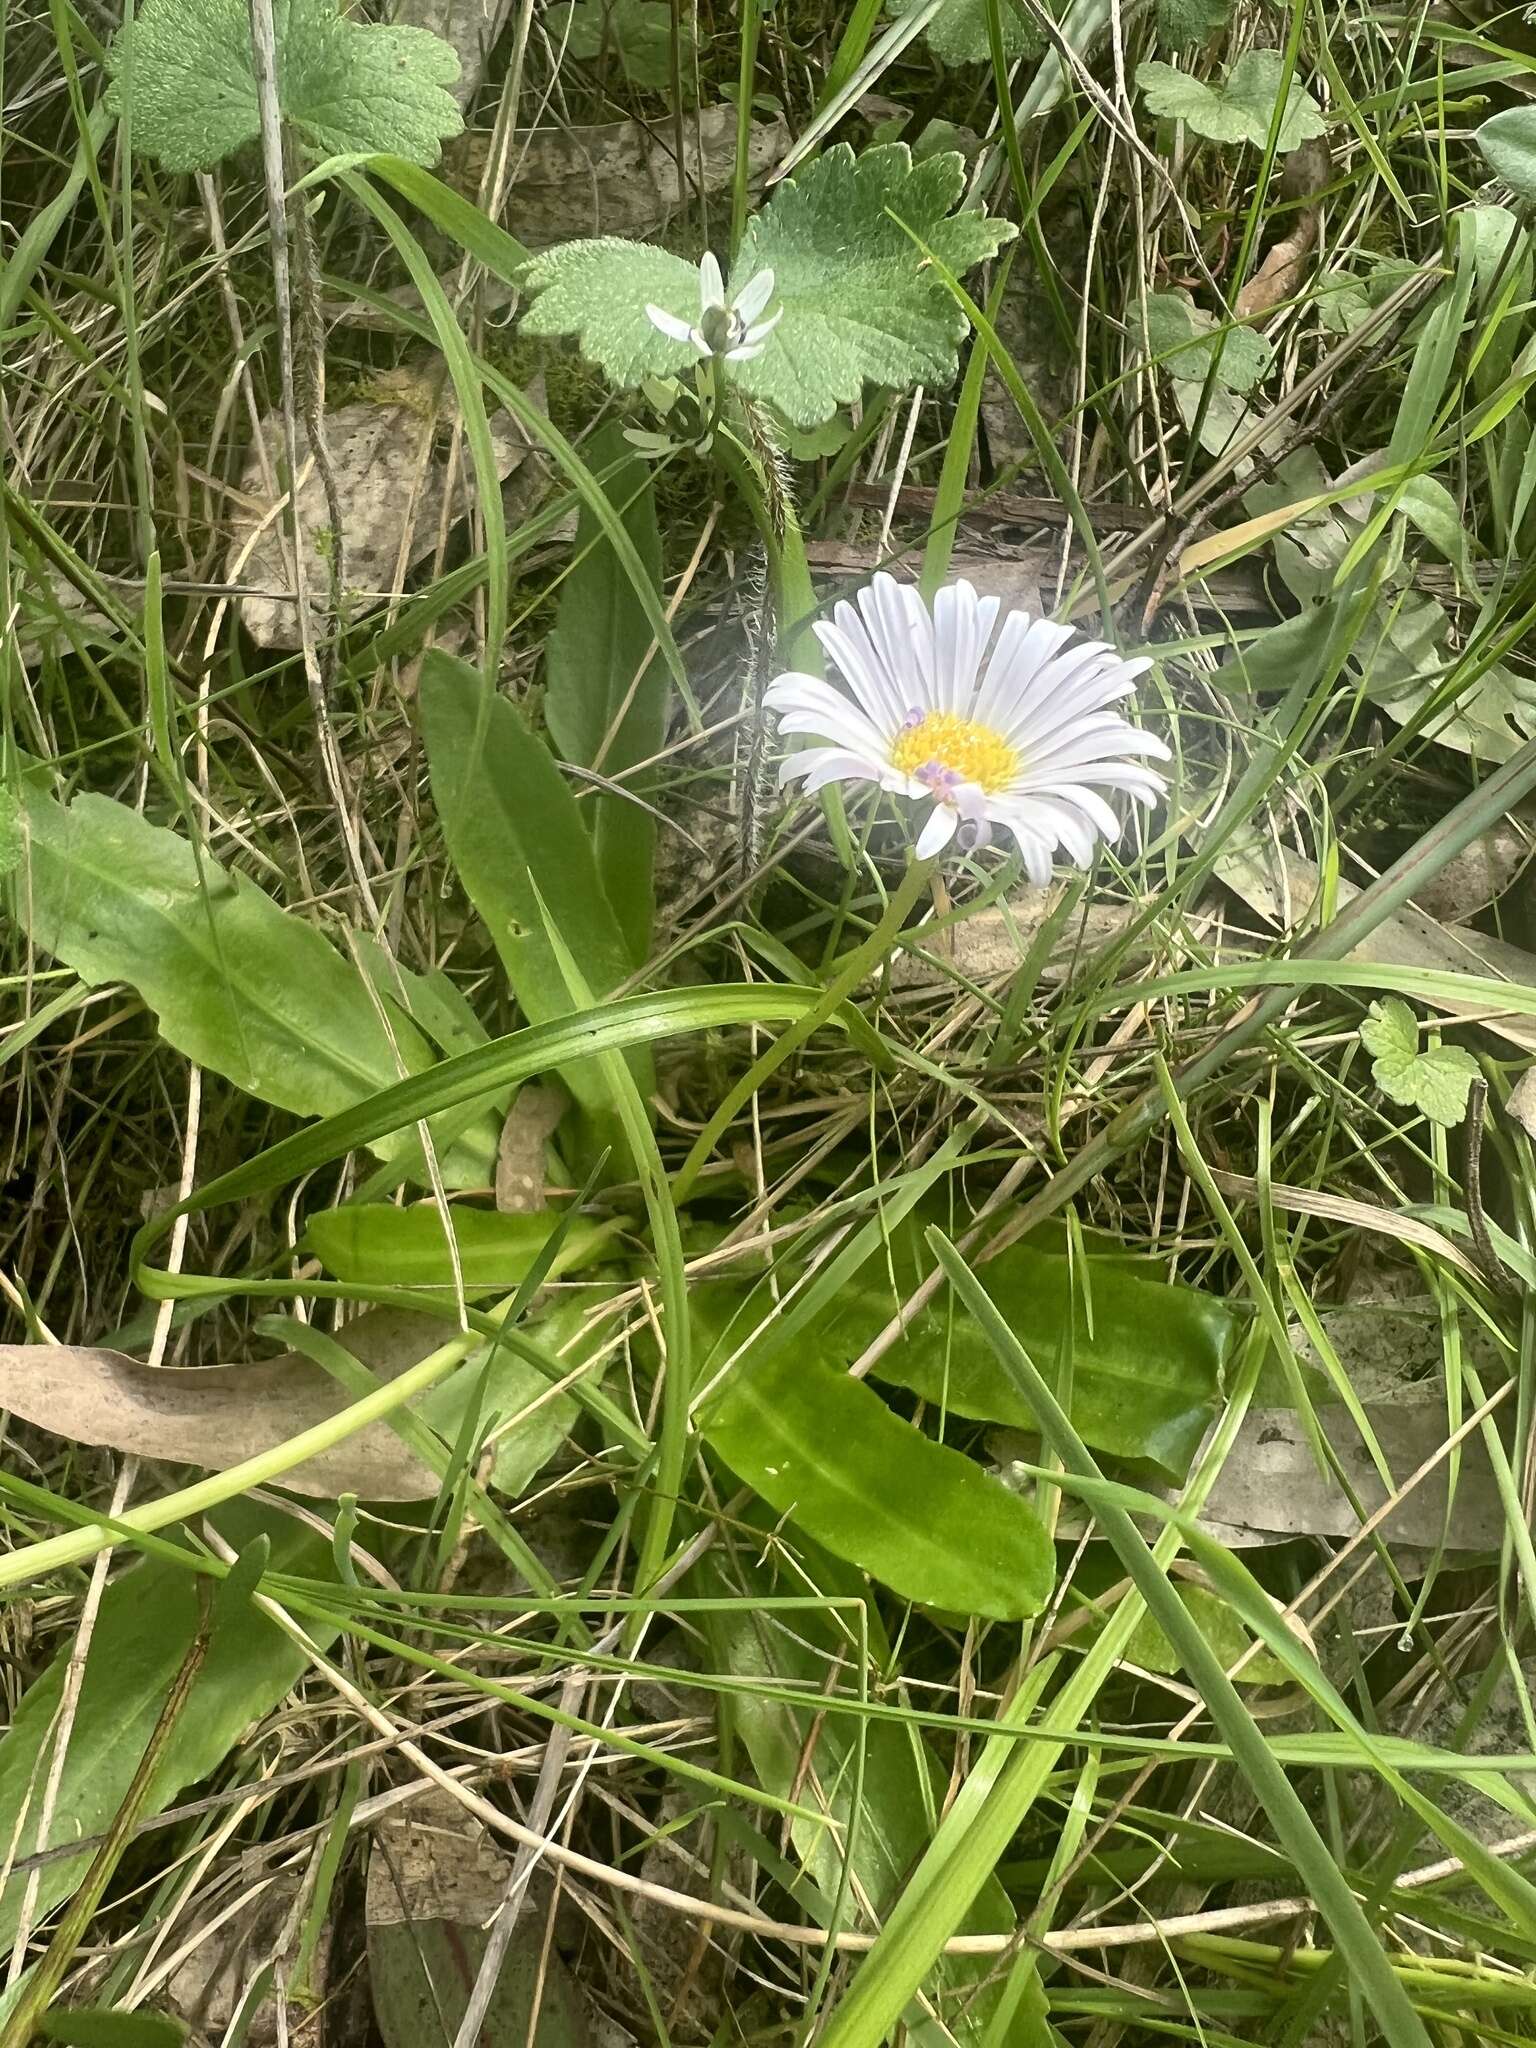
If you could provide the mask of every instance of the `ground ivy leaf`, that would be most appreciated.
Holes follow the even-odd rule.
[[[948,0],[927,26],[924,33],[929,49],[947,66],[987,62],[990,58],[986,0]],[[1042,54],[1047,44],[1034,19],[1028,14],[1020,0],[999,0],[999,18],[1004,54],[1009,60]],[[914,0],[902,12],[911,13],[923,0]]]
[[[1157,0],[1156,21],[1158,38],[1162,43],[1175,48],[1204,45],[1219,31],[1229,24],[1234,8],[1234,0]]]
[[[671,79],[672,12],[666,0],[563,0],[546,10],[545,20],[557,44],[563,43],[571,55],[585,62],[597,62],[608,50],[616,53],[626,78],[635,84],[654,91],[669,92]],[[683,79],[688,79],[696,53],[687,16],[682,20],[683,39],[680,55]]]
[[[651,321],[645,309],[649,302],[694,323],[701,313],[698,267],[660,247],[602,236],[565,243],[538,254],[521,275],[526,289],[537,295],[522,318],[523,331],[537,335],[576,335],[584,355],[599,366],[617,388],[633,388],[648,376],[676,375],[700,358],[689,344],[667,338]]]
[[[388,152],[425,166],[437,162],[442,139],[462,129],[461,111],[446,88],[460,75],[457,55],[448,43],[425,28],[377,26],[340,16],[331,0],[274,0],[279,102],[283,115],[325,154]],[[206,169],[259,134],[259,111],[246,0],[145,0],[132,21],[119,33],[109,54],[111,108],[131,115],[133,144],[172,172]]]
[[[1495,114],[1475,131],[1474,139],[1490,167],[1522,199],[1536,198],[1536,107],[1513,107]]]
[[[1203,383],[1209,372],[1216,350],[1215,332],[1218,322],[1181,292],[1151,294],[1146,301],[1147,335],[1154,355],[1167,358],[1161,366],[1176,379]],[[1217,382],[1231,392],[1248,392],[1268,373],[1274,351],[1263,337],[1249,328],[1235,327],[1227,333],[1217,369]]]
[[[767,266],[775,272],[774,305],[783,305],[783,317],[760,358],[732,367],[739,387],[774,406],[795,427],[812,427],[859,398],[867,382],[904,390],[918,383],[946,386],[953,380],[967,323],[963,312],[925,265],[913,234],[957,276],[989,257],[1016,232],[1012,225],[979,212],[952,213],[964,185],[965,162],[958,152],[942,152],[915,165],[907,146],[896,142],[854,155],[848,144],[835,145],[780,191],[748,227],[733,275],[745,279]]]
[[[1135,76],[1148,111],[1160,117],[1181,119],[1198,134],[1221,143],[1249,143],[1262,149],[1267,139],[1284,72],[1280,53],[1256,48],[1243,53],[1221,82],[1213,84],[1157,59],[1139,64]],[[1284,155],[1326,130],[1327,120],[1316,103],[1293,76],[1277,141],[1277,154]]]
[[[1464,1120],[1470,1086],[1481,1071],[1474,1057],[1461,1047],[1442,1045],[1420,1049],[1415,1015],[1407,1004],[1396,997],[1373,1003],[1360,1028],[1361,1043],[1373,1057],[1372,1075],[1376,1084],[1392,1102],[1418,1110],[1435,1122],[1451,1127]]]

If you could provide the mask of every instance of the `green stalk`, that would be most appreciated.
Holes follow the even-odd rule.
[[[886,905],[885,911],[862,944],[852,949],[815,1004],[785,1031],[727,1093],[706,1124],[672,1182],[672,1201],[681,1206],[725,1130],[748,1100],[784,1062],[802,1047],[891,950],[908,916],[929,881],[936,862],[913,860]]]

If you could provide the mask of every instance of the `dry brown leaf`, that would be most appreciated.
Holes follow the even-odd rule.
[[[86,1346],[0,1345],[0,1409],[59,1436],[128,1453],[219,1471],[265,1451],[338,1413],[352,1398],[320,1366],[295,1352],[265,1362],[184,1368],[154,1368],[115,1350]],[[283,1487],[330,1500],[347,1491],[377,1501],[431,1498],[439,1480],[384,1423],[377,1421],[282,1475]],[[393,1379],[451,1336],[448,1326],[430,1316],[377,1308],[358,1317],[339,1332],[339,1342],[382,1380]]]
[[[661,228],[680,204],[673,122],[654,127],[631,121],[580,127],[522,130],[512,138],[505,224],[524,244],[537,249],[570,239],[607,234],[641,239]],[[733,105],[706,106],[685,123],[686,192],[723,190],[735,175],[737,114]],[[471,132],[445,150],[445,175],[466,196],[477,197],[486,168],[491,136]],[[788,126],[778,117],[752,123],[748,154],[750,182],[757,183],[789,147]]]
[[[451,44],[460,61],[460,79],[448,88],[463,110],[474,99],[484,75],[486,57],[494,46],[510,14],[512,0],[396,0],[390,18],[394,24],[424,28]]]
[[[1375,964],[1451,971],[1536,987],[1536,955],[1460,924],[1438,922],[1410,904],[1383,921],[1347,956],[1351,960]],[[1289,934],[1303,928],[1320,886],[1319,869],[1304,857],[1291,851],[1248,841],[1221,854],[1216,865],[1217,875],[1261,917]],[[1510,1014],[1489,1015],[1487,1005],[1426,999],[1426,1004],[1451,1016],[1472,1018],[1524,1052],[1536,1052],[1536,1019]],[[1336,901],[1341,909],[1360,891],[1340,880]]]
[[[1302,204],[1287,234],[1267,252],[1257,272],[1244,285],[1235,304],[1238,319],[1264,313],[1293,298],[1299,290],[1320,227],[1320,207],[1310,201],[1327,186],[1331,173],[1331,159],[1326,142],[1316,137],[1291,152],[1284,161],[1280,200]]]
[[[1201,1511],[1199,1526],[1232,1548],[1255,1547],[1302,1537],[1349,1538],[1363,1526],[1337,1476],[1321,1472],[1299,1415],[1291,1409],[1250,1409]],[[1380,1526],[1387,1541],[1432,1549],[1446,1532],[1447,1549],[1464,1553],[1499,1549],[1504,1527],[1503,1513],[1487,1452],[1478,1433],[1462,1439],[1460,1464],[1448,1534],[1445,1525],[1447,1460],[1441,1460]],[[1364,1403],[1364,1412],[1399,1491],[1451,1435],[1442,1398],[1409,1399],[1401,1392],[1394,1400]],[[1344,1407],[1330,1406],[1316,1410],[1322,1428],[1368,1518],[1388,1499],[1370,1451]],[[1019,1431],[991,1431],[988,1446],[1000,1463],[1038,1460],[1038,1445]],[[1374,1305],[1364,1310],[1379,1330],[1392,1320]],[[1346,1349],[1331,1329],[1335,1349]],[[1076,1519],[1067,1527],[1081,1533]]]
[[[1062,885],[1043,890],[1023,889],[1004,904],[990,907],[938,932],[925,944],[922,953],[903,951],[890,963],[892,988],[947,985],[955,975],[982,985],[1014,975],[1066,888]],[[1055,980],[1120,937],[1137,912],[1133,904],[1093,903],[1072,913],[1054,942],[1042,978]],[[1139,944],[1122,965],[1128,973],[1152,956],[1151,942]]]
[[[405,571],[436,547],[442,527],[464,517],[474,502],[473,469],[462,443],[451,463],[446,457],[457,415],[439,367],[417,364],[379,375],[366,398],[326,411],[324,433],[344,518],[343,563],[349,612],[362,612],[398,592]],[[240,486],[248,504],[235,518],[225,571],[228,580],[259,592],[240,600],[241,620],[259,647],[291,651],[300,645],[299,617],[288,574],[287,509],[275,510],[265,495],[261,454],[253,450]],[[304,464],[299,491],[299,515],[307,546],[306,577],[317,621],[328,614],[330,570],[325,547],[330,521],[323,482],[312,458]],[[527,458],[531,446],[517,422],[499,410],[490,421],[498,475],[504,479]],[[262,427],[269,473],[280,474],[283,433],[280,417],[268,414]],[[535,405],[543,402],[536,383],[528,391]]]

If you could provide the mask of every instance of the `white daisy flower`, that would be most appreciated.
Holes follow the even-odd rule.
[[[653,325],[672,340],[690,344],[704,358],[720,356],[729,361],[747,361],[761,355],[767,338],[785,311],[782,305],[766,320],[759,319],[772,296],[775,278],[772,268],[758,271],[727,299],[719,264],[713,253],[706,252],[699,265],[701,313],[695,326],[652,303],[645,310]]]
[[[1097,839],[1114,840],[1120,822],[1101,791],[1122,791],[1148,804],[1164,793],[1164,778],[1144,762],[1171,758],[1165,742],[1104,708],[1128,696],[1149,660],[1125,661],[1107,643],[1079,640],[1073,628],[1015,610],[1008,613],[992,641],[1001,601],[960,580],[938,592],[931,613],[916,591],[883,574],[815,631],[852,695],[807,674],[777,676],[764,695],[783,735],[814,735],[826,743],[789,756],[779,780],[803,780],[807,794],[835,782],[863,782],[932,805],[915,845],[919,859],[937,855],[965,825],[969,844],[983,844],[997,825],[1014,835],[1032,883],[1046,885],[1058,845],[1080,867],[1090,864]]]

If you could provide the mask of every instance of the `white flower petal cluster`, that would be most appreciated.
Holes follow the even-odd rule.
[[[766,339],[783,315],[782,304],[765,320],[760,318],[774,293],[774,270],[759,270],[727,299],[719,263],[713,254],[707,251],[700,263],[700,319],[694,325],[656,305],[647,303],[646,312],[653,325],[669,338],[693,346],[702,358],[719,357],[732,362],[748,361],[762,354]]]
[[[1058,847],[1079,867],[1090,864],[1097,841],[1115,839],[1121,823],[1104,792],[1122,792],[1149,804],[1164,793],[1164,778],[1146,762],[1171,758],[1165,742],[1106,708],[1129,696],[1149,660],[1126,660],[1106,643],[1078,638],[1075,629],[1014,609],[997,625],[1000,603],[959,580],[937,593],[931,612],[916,591],[883,574],[814,630],[851,694],[810,675],[786,673],[770,683],[765,699],[782,735],[811,735],[824,743],[786,758],[780,782],[802,781],[808,793],[832,783],[868,782],[897,795],[932,803],[915,845],[919,858],[938,854],[963,827],[966,843],[981,844],[1000,826],[1016,840],[1032,883],[1046,885]]]

